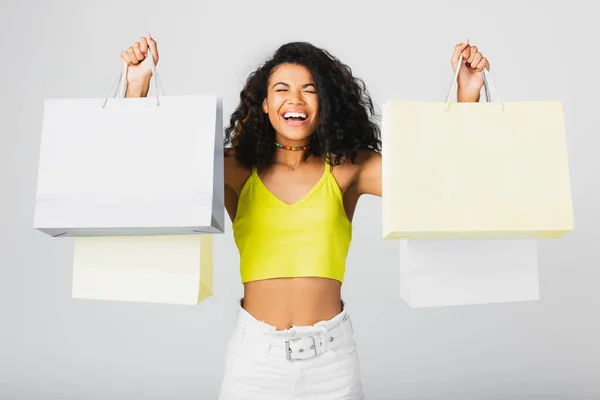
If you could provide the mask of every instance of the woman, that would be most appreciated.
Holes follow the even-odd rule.
[[[245,293],[238,310],[235,330],[229,344],[220,399],[363,399],[363,394],[358,357],[349,315],[341,298],[341,288],[352,231],[351,222],[358,199],[364,194],[381,196],[381,172],[380,136],[371,99],[362,81],[353,76],[350,69],[328,53],[307,43],[289,43],[280,47],[269,60],[249,76],[240,96],[240,102],[231,116],[226,133],[225,180],[225,206],[233,224],[233,234],[240,253],[240,270]],[[149,46],[157,64],[159,55],[156,42],[148,34],[120,55],[128,66],[126,97],[147,96],[151,72],[146,56]],[[464,65],[458,76],[458,101],[478,101],[483,82],[480,72],[490,64],[476,48],[466,41],[455,46],[451,61],[453,69],[462,52]]]

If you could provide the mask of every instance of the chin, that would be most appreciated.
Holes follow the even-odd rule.
[[[311,136],[312,132],[291,132],[283,130],[278,132],[278,136],[279,136],[287,141],[300,142],[305,142]]]
[[[303,127],[290,127],[285,125],[283,126],[280,125],[276,131],[278,136],[282,138],[282,140],[297,142],[306,142],[310,137],[316,128],[307,126]]]

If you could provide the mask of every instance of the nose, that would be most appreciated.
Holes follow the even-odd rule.
[[[289,94],[288,101],[287,99],[288,104],[304,104],[304,100],[302,95],[300,92],[296,91],[290,91]]]

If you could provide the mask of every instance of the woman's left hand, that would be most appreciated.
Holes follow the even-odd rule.
[[[490,66],[488,60],[482,54],[476,46],[471,46],[467,40],[456,45],[451,60],[452,68],[455,73],[456,67],[461,52],[463,57],[462,63],[457,80],[458,82],[457,100],[460,102],[475,102],[479,101],[481,88],[483,87],[483,82],[482,71],[485,67],[489,72]]]

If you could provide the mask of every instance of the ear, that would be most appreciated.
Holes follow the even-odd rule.
[[[266,97],[263,101],[262,105],[263,109],[263,112],[266,114],[268,114],[268,107],[267,100]]]

